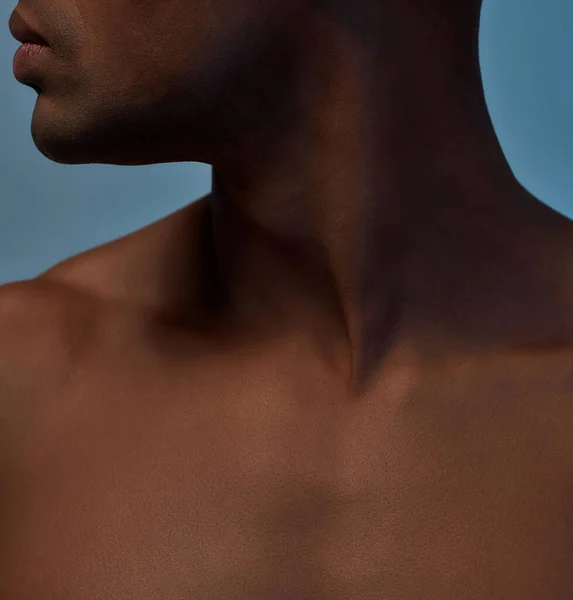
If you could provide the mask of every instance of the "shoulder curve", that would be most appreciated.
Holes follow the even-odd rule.
[[[87,303],[89,299],[86,294],[52,277],[46,276],[40,276],[34,279],[11,282],[0,286],[0,325],[3,334],[7,334],[10,329],[15,333],[42,333],[43,329],[36,329],[42,325],[56,325],[60,318],[73,312],[78,312],[79,308]],[[5,342],[4,336],[0,334],[0,343]]]
[[[40,277],[33,279],[0,285],[0,402],[23,388],[42,386],[49,390],[62,385],[68,374],[75,354],[84,336],[88,305],[88,300],[83,295],[51,278]]]

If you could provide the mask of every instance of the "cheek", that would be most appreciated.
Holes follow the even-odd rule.
[[[84,3],[78,7],[82,14],[84,33],[80,60],[98,84],[132,97],[146,90],[145,95],[152,96],[163,93],[167,87],[179,86],[204,87],[212,92],[220,89],[227,77],[241,79],[241,75],[268,54],[268,47],[286,32],[295,31],[299,25],[296,12],[300,0],[180,0],[80,0]]]

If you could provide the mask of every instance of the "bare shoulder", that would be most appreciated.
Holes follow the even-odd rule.
[[[156,221],[123,236],[67,258],[53,266],[42,274],[48,277],[110,303],[138,305],[142,307],[162,304],[166,270],[173,276],[174,265],[179,265],[183,268],[193,261],[192,239],[197,237],[209,198],[209,194]]]
[[[32,392],[32,388],[40,387],[46,391],[63,384],[74,356],[85,342],[89,320],[88,316],[93,303],[88,296],[49,277],[40,277],[35,279],[10,283],[0,286],[0,396],[2,400],[24,391]]]

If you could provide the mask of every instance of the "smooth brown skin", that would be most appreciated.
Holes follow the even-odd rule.
[[[41,31],[52,50],[32,119],[32,137],[41,154],[61,164],[137,165],[198,160],[214,165],[214,192],[159,222],[54,266],[36,279],[4,285],[0,294],[0,520],[0,599],[8,600],[573,600],[573,289],[573,236],[571,222],[529,194],[516,180],[500,148],[487,111],[478,61],[479,0],[23,0],[15,11]]]

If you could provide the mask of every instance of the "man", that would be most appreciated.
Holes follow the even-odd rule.
[[[573,241],[571,222],[530,195],[514,177],[498,143],[486,108],[478,59],[479,0],[65,0],[61,2],[20,2],[9,21],[13,34],[31,25],[50,47],[21,80],[39,91],[31,125],[34,142],[43,155],[62,164],[136,165],[196,160],[214,165],[213,193],[146,228],[60,263],[34,279],[2,288],[0,377],[1,417],[0,592],[1,600],[235,600],[439,600],[452,599],[570,600],[573,596],[573,376],[571,372]]]

